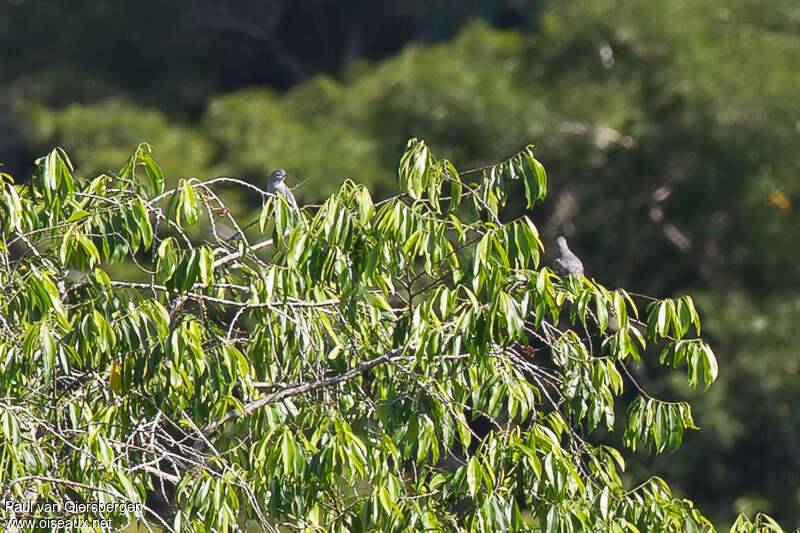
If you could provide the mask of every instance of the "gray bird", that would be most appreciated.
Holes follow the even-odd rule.
[[[277,169],[269,177],[267,183],[267,192],[271,194],[278,194],[284,197],[291,206],[295,209],[299,209],[296,201],[290,188],[285,184],[286,172],[284,169]]]
[[[559,236],[556,241],[560,254],[554,261],[554,269],[557,274],[562,277],[565,277],[569,275],[575,275],[573,276],[583,275],[584,271],[583,265],[579,258],[569,250],[566,239],[562,236]]]

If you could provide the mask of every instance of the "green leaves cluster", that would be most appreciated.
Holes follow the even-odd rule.
[[[690,299],[649,301],[647,323],[641,322],[636,298],[583,277],[563,280],[538,264],[543,247],[535,226],[526,215],[503,223],[511,180],[524,181],[529,208],[545,196],[545,174],[529,147],[468,183],[449,161],[435,157],[422,141],[411,140],[399,166],[401,193],[376,203],[367,189],[349,180],[320,206],[293,211],[283,201],[265,200],[257,241],[240,231],[232,242],[217,233],[214,217],[231,215],[211,186],[221,180],[180,180],[174,189],[161,191],[162,175],[143,144],[120,173],[86,180],[72,176],[66,155],[56,150],[41,161],[41,177],[25,187],[5,185],[2,204],[19,215],[3,226],[0,358],[6,368],[0,381],[0,426],[5,438],[0,454],[0,480],[11,498],[61,502],[68,487],[72,498],[143,502],[166,484],[175,486],[172,516],[147,508],[141,517],[110,513],[113,520],[149,519],[167,530],[230,530],[252,520],[265,530],[425,531],[660,531],[711,530],[710,524],[688,501],[676,499],[658,477],[628,491],[619,476],[625,465],[619,450],[592,443],[593,430],[603,421],[608,432],[622,431],[626,445],[658,452],[679,446],[685,429],[696,429],[687,404],[663,402],[646,394],[628,369],[663,346],[662,363],[675,367],[686,360],[691,384],[716,378],[714,355],[702,339],[686,336],[699,322]],[[621,428],[614,415],[625,390],[635,394]],[[207,219],[212,232],[199,238],[192,227]],[[124,258],[139,267],[134,276],[117,267]]]
[[[4,34],[24,76],[5,83],[9,103],[25,105],[21,118],[22,153],[43,153],[55,144],[67,146],[81,174],[92,176],[118,166],[143,137],[159,148],[159,161],[172,188],[178,175],[240,175],[254,181],[274,166],[286,166],[303,200],[316,202],[337,191],[344,176],[356,176],[378,199],[394,189],[398,150],[410,135],[420,136],[462,170],[481,166],[518,147],[521,139],[534,139],[552,177],[551,198],[535,220],[549,219],[557,206],[571,207],[564,225],[576,224],[582,258],[594,276],[610,286],[624,285],[648,294],[669,295],[690,291],[701,306],[714,312],[703,321],[704,333],[729,363],[722,384],[692,403],[705,435],[684,444],[684,453],[661,458],[658,468],[679,481],[681,490],[717,512],[718,523],[730,522],[737,511],[759,508],[796,523],[800,518],[795,492],[786,487],[798,474],[790,455],[798,428],[798,382],[796,375],[798,256],[798,158],[796,72],[800,71],[800,43],[795,2],[677,0],[669,2],[596,2],[548,2],[534,9],[486,7],[507,26],[510,12],[524,12],[528,32],[498,31],[480,23],[469,25],[447,44],[409,46],[396,56],[371,65],[361,61],[331,77],[319,75],[280,93],[266,89],[242,89],[207,99],[215,86],[183,78],[127,76],[135,70],[114,60],[110,83],[101,82],[99,69],[48,68],[38,76],[15,41],[69,49],[96,64],[96,55],[49,37],[57,27],[65,38],[80,39],[84,32],[48,23],[40,5],[28,2],[7,8],[37,16],[18,15],[17,31]],[[170,27],[170,16],[154,17],[152,9],[121,8],[118,2],[113,9],[84,9],[84,14],[108,21],[149,19]],[[125,80],[135,81],[137,101],[113,96]],[[647,369],[656,389],[676,382],[671,374]],[[689,254],[676,247],[666,231],[674,226],[687,238]],[[228,205],[258,209],[260,200],[240,195]],[[763,450],[766,469],[748,467],[754,449]],[[456,28],[418,10],[439,32]],[[687,478],[678,473],[711,468],[719,475]],[[93,35],[83,43],[108,52],[107,40]],[[524,203],[521,186],[508,206],[510,212]],[[158,95],[137,93],[142,82],[151,84]],[[152,24],[127,24],[163,36]],[[0,204],[0,224],[15,221]],[[666,225],[654,222],[649,213],[664,212]],[[226,88],[236,86],[230,75],[219,76]],[[168,45],[185,46],[191,39],[171,39]],[[162,91],[171,92],[179,102],[161,98]],[[91,25],[115,31],[116,23]],[[27,22],[38,24],[38,40]],[[40,94],[50,109],[33,101]],[[419,35],[419,24],[405,25]],[[697,382],[704,385],[701,362]],[[482,182],[470,173],[464,181]],[[172,17],[181,15],[165,2]],[[93,86],[92,94],[74,94]],[[215,72],[200,65],[205,76]]]
[[[408,149],[401,159],[399,167],[400,186],[407,191],[411,198],[418,200],[426,193],[429,206],[437,212],[441,212],[439,198],[443,180],[449,184],[450,201],[447,210],[451,212],[459,207],[465,184],[473,193],[469,195],[474,212],[485,210],[496,214],[499,208],[505,205],[514,180],[522,180],[525,188],[528,209],[533,207],[535,201],[542,199],[546,196],[546,174],[542,165],[534,158],[532,145],[525,148],[522,152],[502,163],[481,169],[482,177],[479,183],[464,184],[452,163],[447,160],[438,161],[423,142],[413,139],[408,142]]]

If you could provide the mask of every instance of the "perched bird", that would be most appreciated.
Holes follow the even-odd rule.
[[[565,277],[569,275],[575,275],[573,276],[583,275],[584,271],[583,265],[579,258],[569,250],[566,239],[562,236],[559,236],[556,241],[560,254],[554,261],[554,269],[557,274],[562,277]]]
[[[294,209],[299,209],[296,201],[290,188],[285,184],[286,172],[284,169],[277,169],[269,177],[267,183],[267,192],[269,193],[283,196]]]

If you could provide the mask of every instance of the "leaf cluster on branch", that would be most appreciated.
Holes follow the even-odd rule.
[[[699,335],[700,323],[691,298],[657,300],[576,276],[561,279],[539,263],[544,247],[529,217],[502,220],[510,182],[522,180],[529,210],[546,195],[546,175],[530,147],[500,164],[461,173],[413,138],[398,165],[400,194],[375,203],[367,189],[348,180],[321,205],[295,210],[280,198],[236,178],[182,179],[169,191],[147,145],[141,145],[120,172],[89,180],[74,177],[67,154],[57,149],[38,161],[38,173],[28,185],[17,186],[4,174],[0,199],[0,357],[5,371],[0,376],[0,484],[3,500],[64,503],[69,500],[142,503],[141,512],[104,514],[118,525],[132,519],[170,531],[241,531],[250,520],[266,531],[711,531],[713,526],[689,501],[675,497],[658,476],[627,489],[619,476],[626,465],[619,450],[591,442],[595,428],[623,432],[625,445],[659,452],[679,447],[686,429],[696,429],[688,403],[654,399],[636,380],[632,370],[646,356],[686,371],[689,385],[710,385],[718,375],[714,354]],[[221,185],[240,187],[265,199],[255,238],[221,200]],[[769,522],[759,516],[755,525],[741,517],[734,531],[754,531]],[[627,387],[634,400],[620,400]]]

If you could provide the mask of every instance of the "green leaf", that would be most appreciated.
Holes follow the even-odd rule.
[[[702,348],[704,379],[706,389],[716,380],[718,373],[718,367],[716,359],[711,348],[707,344],[703,344]]]
[[[48,326],[43,324],[39,330],[41,347],[44,365],[43,369],[46,377],[50,377],[55,366],[57,351],[56,341]]]
[[[533,157],[532,146],[530,146],[520,155],[517,163],[523,172],[527,204],[527,208],[532,208],[536,200],[542,199],[546,196],[547,184],[546,174],[542,165]]]
[[[453,165],[449,160],[442,160],[443,169],[449,180],[450,184],[450,198],[447,211],[451,213],[457,210],[461,202],[463,193],[463,189],[460,177],[457,171]]]
[[[658,308],[658,312],[656,326],[656,331],[658,335],[662,337],[666,335],[667,331],[669,314],[668,305],[666,301],[664,301],[659,304]]]
[[[200,211],[196,195],[194,189],[186,179],[181,182],[181,191],[180,204],[182,207],[182,215],[188,225],[194,225],[199,218]]]
[[[358,200],[360,220],[362,224],[366,224],[371,217],[374,211],[374,206],[368,189],[362,186],[358,188]]]
[[[604,520],[608,520],[609,514],[609,489],[607,486],[602,489],[599,500],[599,505],[601,516]]]
[[[136,191],[142,190],[138,184],[137,167],[144,167],[145,173],[147,188],[151,194],[160,194],[163,192],[164,180],[163,174],[160,168],[151,157],[152,147],[147,143],[141,143],[129,158],[126,163],[119,172],[120,177],[136,183]]]
[[[164,179],[163,174],[160,168],[151,157],[149,145],[143,145],[147,147],[147,152],[142,151],[140,157],[143,163],[146,175],[147,176],[152,194],[159,194],[163,192],[164,184]],[[140,150],[142,146],[140,145]]]
[[[466,477],[470,496],[474,498],[481,487],[483,475],[480,463],[477,457],[473,455],[468,462]]]
[[[595,304],[598,323],[601,333],[604,333],[608,327],[608,316],[607,301],[606,299],[599,290],[595,289],[594,293],[595,299]]]
[[[290,433],[287,429],[283,434],[281,442],[281,455],[284,472],[287,475],[292,472],[293,459],[294,453],[294,444]]]
[[[214,256],[212,251],[207,246],[203,246],[200,250],[198,265],[200,277],[203,286],[209,286],[213,281],[213,275],[214,269],[213,265],[214,261]]]
[[[67,220],[68,223],[76,221],[86,217],[90,215],[90,213],[86,211],[82,210],[78,210],[74,212],[73,212]]]
[[[142,235],[142,243],[144,247],[149,247],[153,239],[153,231],[146,208],[141,198],[137,197],[133,204],[136,215],[137,226]]]
[[[162,241],[157,250],[156,279],[157,283],[164,283],[171,279],[177,268],[178,261],[176,249],[176,240],[172,237],[168,237]]]
[[[692,298],[687,295],[683,297],[683,301],[685,304],[689,312],[692,321],[695,326],[697,335],[700,335],[701,331],[701,327],[700,323],[699,316],[696,310]]]
[[[89,264],[90,269],[95,265],[100,262],[100,257],[99,252],[93,243],[86,237],[82,235],[78,235],[78,239],[85,253],[90,259]]]

